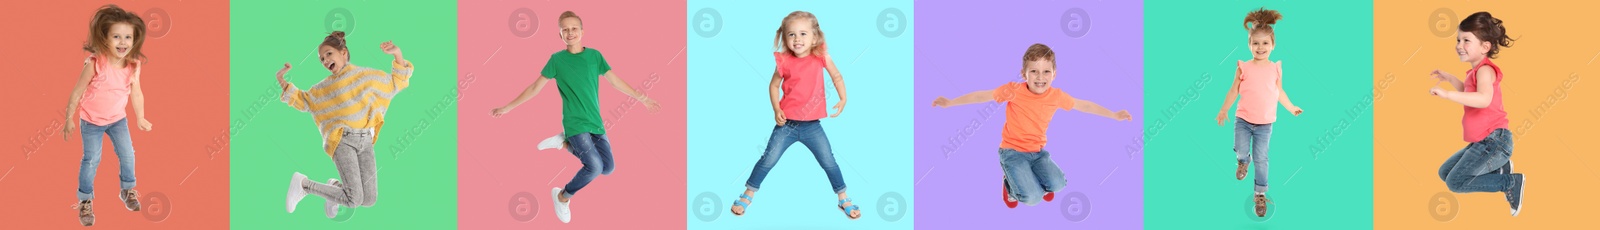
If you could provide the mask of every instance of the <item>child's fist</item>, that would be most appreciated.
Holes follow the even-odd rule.
[[[933,102],[933,106],[942,108],[946,108],[948,107],[950,103],[950,99],[947,98],[942,96],[937,97]]]
[[[393,41],[387,41],[380,44],[380,47],[385,54],[396,56],[401,56],[402,53],[400,49],[391,42]]]
[[[285,63],[283,67],[276,74],[277,79],[280,85],[280,87],[284,87],[285,89],[288,84],[284,77],[289,70],[291,69],[291,65],[289,63]]]
[[[498,107],[500,108],[495,108],[491,110],[491,114],[489,114],[493,117],[498,118],[510,112],[513,109],[510,107]]]
[[[1115,112],[1116,120],[1120,121],[1124,121],[1131,120],[1131,114],[1125,110]]]
[[[1289,108],[1289,112],[1290,111],[1292,115],[1297,116],[1303,113],[1303,109],[1300,109],[1302,108],[1296,106],[1296,107]]]

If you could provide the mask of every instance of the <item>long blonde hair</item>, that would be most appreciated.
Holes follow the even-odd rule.
[[[816,36],[816,45],[811,48],[811,52],[815,54],[826,54],[826,44],[824,34],[820,28],[819,22],[813,14],[805,11],[794,11],[786,16],[782,21],[780,27],[777,29],[774,41],[774,46],[775,52],[779,52],[793,55],[788,49],[784,48],[784,33],[789,29],[788,26],[792,20],[807,19],[811,20],[811,26]]]

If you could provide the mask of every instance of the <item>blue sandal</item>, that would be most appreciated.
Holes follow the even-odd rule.
[[[861,217],[860,213],[854,216],[850,216],[850,212],[859,210],[858,206],[854,204],[848,206],[844,206],[845,202],[846,203],[852,202],[850,198],[847,198],[839,200],[839,207],[844,214],[850,219],[855,220]]]
[[[753,198],[749,196],[742,193],[738,196],[743,199],[740,200],[736,200],[734,203],[735,206],[738,206],[744,209],[744,211],[748,211],[748,209],[749,203],[745,203],[744,200],[748,200],[752,202],[753,202]],[[736,216],[741,216],[745,213],[741,212],[734,212],[733,214]],[[731,208],[729,212],[732,212]]]

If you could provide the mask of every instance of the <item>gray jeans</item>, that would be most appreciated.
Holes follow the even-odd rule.
[[[333,162],[340,174],[340,182],[335,184],[326,184],[310,180],[305,181],[304,185],[310,193],[324,198],[331,202],[347,207],[371,207],[376,201],[376,171],[373,142],[373,132],[368,128],[367,130],[348,131],[344,132],[343,136],[332,157]]]

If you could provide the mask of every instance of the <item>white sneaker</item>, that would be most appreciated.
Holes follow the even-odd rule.
[[[548,138],[540,142],[537,146],[537,150],[558,149],[562,149],[563,143],[564,142],[562,133]]]
[[[296,172],[292,175],[287,193],[287,203],[286,208],[288,213],[293,213],[296,209],[298,202],[302,200],[307,194],[304,187],[302,187],[303,183],[307,178],[305,175],[298,172]]]
[[[325,214],[327,218],[335,218],[337,215],[339,206],[337,203],[330,201],[325,201]],[[330,178],[327,184],[334,185],[337,179]]]
[[[557,187],[552,189],[552,203],[555,209],[557,218],[563,223],[569,223],[571,218],[570,207],[569,209],[570,201],[566,202],[560,202],[559,197],[563,190],[559,187]]]

